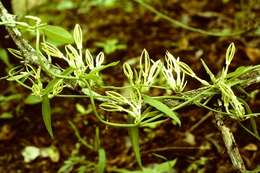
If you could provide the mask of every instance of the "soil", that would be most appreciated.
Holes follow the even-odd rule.
[[[54,15],[47,22],[72,29],[77,22],[83,29],[85,46],[96,52],[103,49],[97,48],[94,43],[104,41],[110,38],[116,38],[128,47],[124,50],[118,50],[106,56],[106,62],[119,61],[124,62],[132,58],[139,56],[145,47],[153,59],[163,58],[167,50],[177,57],[189,64],[192,68],[201,78],[209,79],[201,64],[200,59],[202,57],[215,74],[223,68],[226,48],[231,42],[235,43],[237,50],[230,71],[240,66],[260,64],[260,41],[259,34],[254,34],[252,29],[240,36],[224,37],[217,37],[205,35],[176,27],[167,21],[159,18],[154,14],[134,2],[132,11],[125,10],[122,6],[110,8],[98,7],[92,7],[87,11],[83,12],[76,9],[62,11],[40,7],[31,12],[33,15],[48,16]],[[1,94],[8,95],[19,92],[23,99],[6,102],[0,102],[0,112],[11,112],[13,117],[9,119],[0,119],[0,173],[56,173],[59,169],[70,156],[76,145],[79,142],[68,121],[74,122],[81,136],[85,138],[88,143],[94,144],[96,127],[99,128],[101,146],[105,149],[107,158],[107,172],[113,172],[111,168],[121,168],[133,170],[138,169],[134,154],[129,144],[128,134],[126,129],[110,127],[99,122],[92,113],[81,115],[74,105],[80,104],[86,107],[90,104],[88,99],[68,98],[57,97],[51,100],[52,112],[52,124],[54,132],[54,139],[50,137],[44,125],[41,114],[41,104],[26,105],[23,100],[30,92],[14,84],[1,80]],[[202,171],[210,173],[231,173],[236,172],[233,168],[225,148],[221,135],[216,126],[214,116],[206,110],[195,106],[189,106],[179,111],[182,123],[180,127],[174,125],[171,120],[167,120],[155,129],[144,128],[140,130],[142,158],[144,165],[163,162],[165,157],[168,161],[177,158],[177,163],[174,169],[179,173],[188,173],[188,167],[203,157],[207,158],[207,164],[197,165],[197,169],[190,172],[197,172]],[[179,21],[186,22],[195,27],[207,30],[211,30],[215,28],[248,29],[256,23],[260,10],[259,5],[251,9],[251,14],[255,13],[255,17],[243,16],[239,2],[229,1],[225,4],[221,1],[201,1],[197,0],[189,1],[166,0],[165,2],[153,1],[153,6],[158,10]],[[260,142],[243,129],[236,120],[226,120],[226,124],[230,127],[235,136],[238,147],[247,169],[251,170],[260,165]],[[54,162],[49,158],[40,157],[29,163],[25,163],[21,153],[25,146],[48,147],[53,145],[57,148],[60,155],[58,162]],[[116,68],[110,68],[103,71],[106,83],[116,86],[123,86],[125,78],[122,74],[121,64]],[[84,156],[91,162],[97,162],[97,153],[81,145],[79,155]],[[258,93],[254,99],[248,101],[253,112],[260,112],[260,96]],[[191,79],[186,90],[194,89],[199,87],[199,83]],[[259,84],[246,89],[249,93],[259,88]],[[79,94],[78,91],[65,90],[63,94]],[[250,129],[250,119],[241,123]],[[209,116],[202,124],[197,124],[204,116]],[[255,117],[256,124],[260,126],[260,119]],[[109,114],[106,116],[121,116],[117,114]],[[1,70],[1,77],[7,73]],[[238,19],[237,15],[241,13],[242,18]],[[6,67],[1,63],[1,69]],[[72,172],[76,172],[77,165]]]

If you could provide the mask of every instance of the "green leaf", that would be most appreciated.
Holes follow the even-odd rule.
[[[177,124],[181,125],[181,122],[176,113],[171,110],[168,106],[161,102],[149,96],[145,95],[142,97],[144,98],[144,102],[152,106],[153,107],[154,107],[158,110],[164,113],[169,117],[174,120]]]
[[[55,78],[54,79],[50,81],[46,87],[43,92],[43,95],[48,95],[53,91],[56,84],[62,80],[64,79]]]
[[[164,122],[166,121],[164,120],[157,120],[157,121],[146,123],[143,125],[141,126],[143,127],[147,127],[153,129],[157,127]]]
[[[256,36],[260,36],[260,27],[259,27],[255,29],[254,34]]]
[[[51,125],[51,109],[50,102],[48,96],[49,95],[45,95],[43,96],[42,105],[42,114],[44,123],[47,130],[51,137],[53,138],[53,133]]]
[[[3,119],[10,119],[14,117],[12,113],[10,112],[2,112],[4,113],[0,114],[0,120]]]
[[[154,164],[148,167],[146,167],[141,170],[136,170],[132,171],[124,169],[116,169],[115,173],[116,172],[121,173],[174,173],[176,172],[173,168],[176,163],[176,159],[173,159],[175,160],[168,161],[158,164]]]
[[[119,40],[117,39],[109,39],[104,42],[97,42],[95,45],[98,47],[102,47],[104,51],[106,54],[110,54],[116,51],[117,50],[121,50],[126,48],[126,45],[122,44],[119,44]]]
[[[31,104],[29,105],[33,104],[37,104],[41,102],[42,102],[42,98],[38,96],[33,95],[31,94],[32,95],[27,96],[24,102],[26,104]]]
[[[44,26],[46,27],[41,28],[41,31],[45,34],[49,41],[50,40],[52,42],[59,44],[66,44],[73,43],[74,41],[73,37],[72,36],[68,31],[63,28],[59,26],[49,25]]]
[[[86,173],[88,169],[89,168],[85,165],[81,165],[78,169],[77,171],[79,171],[76,173]]]
[[[2,48],[0,48],[0,60],[1,60],[8,66],[10,66],[10,61],[9,63],[8,55],[6,50]]]
[[[76,109],[81,115],[82,113],[82,115],[86,113],[86,110],[82,104],[78,103],[76,103],[75,107],[76,105]]]
[[[97,173],[104,173],[105,169],[106,161],[106,157],[105,150],[102,148],[101,147],[98,151],[99,160],[98,161],[97,169]]]
[[[160,173],[162,173],[171,172],[173,167],[176,163],[176,158],[175,160],[169,161],[164,162],[160,164],[156,164],[154,167],[155,172]]]
[[[239,67],[234,71],[230,73],[228,73],[227,78],[232,78],[234,79],[240,77],[240,76],[250,72],[250,71],[254,70],[254,66],[241,66]]]
[[[89,74],[91,74],[96,73],[105,69],[112,66],[116,66],[119,62],[120,61],[116,61],[105,65],[102,65],[92,70]]]
[[[115,61],[117,62],[113,62],[105,65],[98,66],[100,67],[95,68],[89,73],[83,76],[85,80],[86,79],[90,79],[94,81],[99,85],[102,85],[102,80],[101,78],[97,76],[97,72],[98,73],[103,70],[109,67],[117,65],[119,62],[120,61]]]
[[[129,130],[128,131],[130,138],[132,144],[133,150],[135,154],[136,159],[139,166],[142,167],[141,153],[140,150],[139,135],[139,131],[138,127],[131,127],[127,129]]]
[[[61,11],[69,10],[72,9],[76,7],[76,5],[73,1],[69,0],[62,0],[64,1],[59,1],[61,2],[57,5],[57,9]]]
[[[8,102],[14,100],[18,100],[22,98],[22,94],[11,94],[13,95],[6,96],[0,95],[0,103],[3,102]]]

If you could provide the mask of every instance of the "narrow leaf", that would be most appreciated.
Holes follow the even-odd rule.
[[[177,160],[175,159],[173,160],[164,162],[160,164],[156,164],[153,169],[156,171],[154,172],[162,173],[167,172],[171,172],[173,168],[176,163]]]
[[[116,61],[105,65],[102,65],[92,70],[89,74],[95,73],[99,73],[98,72],[103,70],[107,68],[112,66],[116,66],[119,62],[120,61]]]
[[[105,169],[106,161],[106,157],[105,150],[102,148],[101,147],[98,151],[99,160],[98,161],[97,169],[97,173],[104,173]]]
[[[139,131],[138,127],[132,127],[128,128],[128,131],[130,138],[133,149],[138,165],[142,168],[141,152],[140,151],[139,135]]]
[[[30,105],[34,104],[38,104],[38,103],[42,102],[42,98],[38,96],[32,95],[32,94],[28,96],[27,96],[25,100],[24,101],[25,104],[30,104]]]
[[[240,76],[250,72],[251,71],[253,71],[254,70],[254,66],[241,66],[239,67],[234,71],[228,74],[227,77],[228,78],[232,78],[234,79],[240,77]]]
[[[1,60],[6,64],[4,65],[10,66],[11,65],[9,59],[8,60],[8,55],[5,49],[1,48],[0,49],[0,60]]]
[[[164,120],[157,120],[157,121],[146,123],[141,127],[147,127],[151,129],[153,129],[157,127],[164,122],[166,121]]]
[[[69,43],[73,43],[74,41],[73,37],[72,36],[68,31],[63,28],[59,26],[49,25],[44,26],[46,27],[41,28],[41,31],[44,32],[44,33],[51,42],[63,44]]]
[[[49,95],[45,95],[43,96],[42,105],[42,114],[44,123],[47,130],[51,137],[53,138],[53,133],[51,125],[51,109],[50,102],[48,96]]]
[[[154,107],[158,110],[164,113],[169,117],[174,120],[177,124],[181,125],[181,122],[176,113],[171,110],[168,106],[161,102],[149,96],[145,95],[144,97],[143,95],[144,101],[144,102],[152,106],[153,107]]]

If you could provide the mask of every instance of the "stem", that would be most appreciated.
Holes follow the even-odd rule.
[[[209,89],[206,89],[200,93],[199,93],[193,97],[186,101],[180,104],[179,105],[172,108],[170,109],[174,111],[183,107],[187,105],[193,101],[197,99],[202,96],[204,95],[202,94],[204,94],[211,90],[211,88],[207,88]]]
[[[188,30],[195,32],[201,33],[201,34],[213,36],[222,37],[232,36],[239,35],[245,32],[246,31],[241,31],[225,33],[220,31],[221,32],[216,32],[206,31],[202,29],[198,28],[195,28],[185,24],[166,15],[160,12],[153,7],[146,3],[141,0],[133,0],[138,3],[145,8],[155,14],[159,17],[165,20],[166,20],[176,26]]]
[[[77,128],[73,122],[72,121],[68,121],[69,125],[70,125],[74,132],[76,137],[77,137],[78,141],[87,148],[91,150],[94,150],[93,146],[87,143],[86,140],[83,139],[80,134]]]
[[[246,169],[238,148],[233,134],[230,129],[230,128],[225,125],[223,121],[223,115],[218,113],[215,113],[215,117],[217,126],[220,131],[228,154],[235,169],[236,169],[241,172],[247,171],[246,170]]]

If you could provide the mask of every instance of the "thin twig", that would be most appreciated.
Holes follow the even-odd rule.
[[[198,127],[211,116],[212,116],[213,113],[210,111],[204,116],[195,124],[187,131],[190,132],[191,132]]]
[[[160,152],[172,150],[209,150],[209,148],[208,147],[200,146],[196,147],[184,146],[170,146],[168,147],[164,147],[152,149],[148,150],[143,152],[143,154],[154,152]]]

